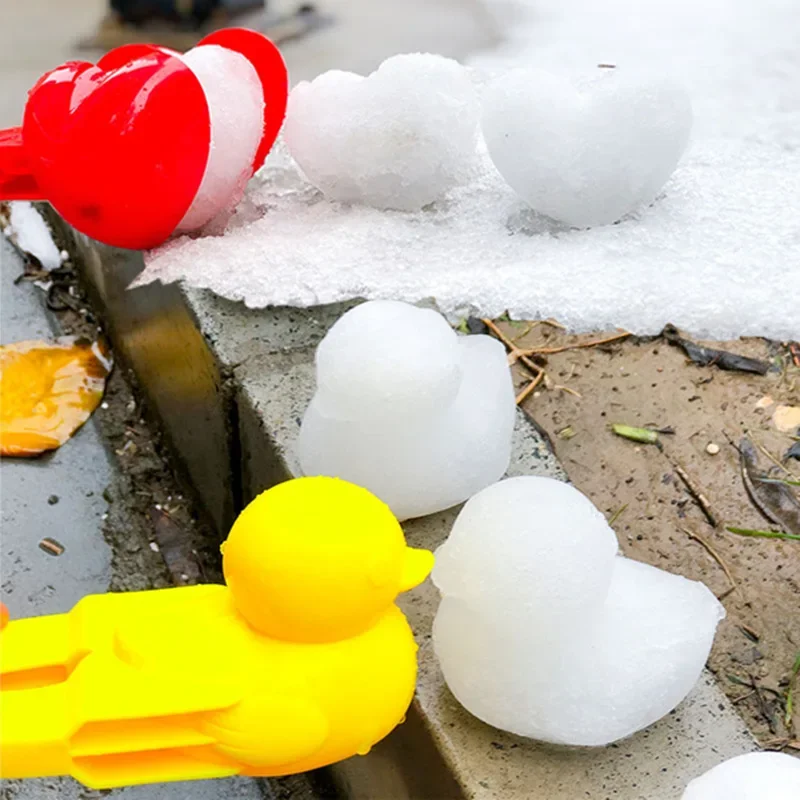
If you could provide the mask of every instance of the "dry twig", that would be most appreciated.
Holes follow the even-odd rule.
[[[703,492],[696,486],[684,468],[674,460],[670,459],[674,469],[688,490],[691,495],[696,501],[713,528],[718,527],[718,520],[714,512],[710,502]]]
[[[536,376],[543,372],[542,368],[537,365],[521,351],[515,345],[512,340],[507,337],[492,320],[485,318],[481,320],[494,335],[497,338],[504,344],[509,351],[510,358],[509,363],[513,364],[517,359],[525,366]]]
[[[516,404],[519,405],[529,396],[530,396],[542,380],[544,376],[544,371],[540,371],[540,373],[522,389],[516,397]]]
[[[721,600],[736,589],[737,585],[728,567],[722,558],[710,544],[698,535],[686,528],[682,528],[682,531],[693,540],[700,544],[718,564],[724,572],[730,584],[730,588],[717,597]]]
[[[626,331],[622,331],[614,335],[601,339],[594,340],[556,347],[544,348],[533,348],[520,351],[520,356],[543,355],[549,355],[576,349],[588,348],[611,343],[630,337],[632,334]]]

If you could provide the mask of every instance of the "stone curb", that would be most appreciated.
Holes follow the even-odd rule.
[[[179,460],[222,539],[240,508],[260,491],[297,473],[293,450],[302,413],[313,392],[313,349],[345,306],[254,311],[199,290],[154,284],[130,292],[125,289],[143,267],[142,254],[104,247],[81,236],[51,217],[75,256],[108,323],[117,352],[133,369]],[[542,800],[678,800],[686,783],[722,760],[757,748],[739,716],[707,672],[688,699],[666,718],[628,740],[600,749],[568,749],[534,743],[491,729],[466,713],[447,690],[431,649],[430,630],[438,599],[430,581],[401,599],[420,645],[420,672],[417,695],[407,721],[367,756],[351,759],[330,769],[344,796],[384,800],[406,798],[536,798]],[[564,473],[531,425],[519,414],[510,474],[543,474],[564,478]],[[434,548],[447,537],[456,509],[405,524],[410,545]]]

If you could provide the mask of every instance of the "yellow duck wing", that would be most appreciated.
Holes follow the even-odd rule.
[[[329,723],[323,712],[313,700],[299,692],[258,691],[229,709],[206,716],[201,731],[215,739],[218,752],[244,766],[243,772],[252,775],[266,775],[287,774],[296,771],[292,766],[310,758],[324,745],[329,733]]]

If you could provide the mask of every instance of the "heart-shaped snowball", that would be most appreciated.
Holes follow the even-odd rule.
[[[735,757],[718,765],[690,783],[681,800],[797,800],[800,796],[800,760],[787,754],[772,752],[754,752]]]
[[[319,345],[316,356],[317,390],[303,418],[298,446],[300,464],[304,474],[336,476],[367,488],[383,500],[400,520],[429,514],[456,505],[500,478],[508,467],[515,414],[514,394],[505,350],[496,340],[484,335],[459,337],[438,312],[394,301],[371,301],[350,310],[334,325]]]
[[[602,516],[576,488],[548,478],[529,476],[509,479],[484,489],[466,503],[447,541],[438,549],[433,579],[443,596],[433,627],[434,646],[448,687],[467,710],[491,725],[524,736],[564,745],[599,746],[624,738],[658,720],[684,699],[700,676],[725,609],[704,585],[617,555],[616,538]]]
[[[418,210],[461,181],[475,157],[481,107],[466,69],[454,60],[431,54],[404,54],[387,59],[368,78],[344,71],[328,71],[310,82],[299,83],[290,94],[284,136],[288,149],[310,181],[330,198],[344,202],[358,202],[384,209]]]
[[[538,70],[518,69],[501,76],[485,87],[482,124],[485,140],[492,160],[508,184],[537,212],[573,227],[589,227],[613,223],[632,211],[653,201],[676,167],[689,139],[692,121],[691,101],[684,89],[665,80],[637,76],[619,68],[602,68],[573,80]]]

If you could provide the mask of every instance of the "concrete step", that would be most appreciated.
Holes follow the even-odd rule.
[[[224,536],[240,507],[259,492],[298,473],[293,447],[304,408],[313,393],[313,349],[345,307],[250,310],[202,291],[155,285],[129,292],[125,288],[144,266],[140,254],[103,247],[71,233],[71,244],[110,324],[118,352],[134,368],[177,453],[220,533]],[[421,647],[418,692],[408,720],[370,754],[338,764],[329,771],[345,796],[357,798],[539,798],[543,800],[677,800],[688,781],[724,759],[756,748],[737,712],[707,673],[688,699],[662,721],[622,743],[599,749],[558,748],[519,739],[488,727],[465,712],[446,689],[431,648],[430,628],[439,598],[429,581],[402,600]],[[564,473],[529,422],[518,416],[510,475],[541,474],[564,478]],[[409,543],[433,549],[447,537],[456,509],[406,524]]]

